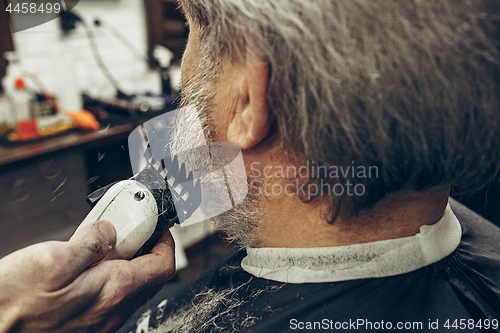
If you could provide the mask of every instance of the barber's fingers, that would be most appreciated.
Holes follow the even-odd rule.
[[[161,283],[168,281],[175,273],[175,248],[174,241],[169,231],[166,231],[149,254],[143,255],[130,261],[123,261],[120,265],[120,274],[114,278],[119,279],[118,284],[129,291],[131,295]]]
[[[171,236],[169,232],[163,235],[150,253],[131,260],[105,260],[85,270],[65,287],[64,297],[69,297],[77,302],[87,304],[88,308],[81,316],[88,325],[92,325],[91,332],[107,332],[123,323],[132,312],[162,287],[161,284],[171,278],[175,272],[174,243]],[[102,318],[115,318],[111,320],[95,321],[95,313],[99,313]]]
[[[50,259],[45,263],[44,267],[49,269],[46,274],[46,278],[49,290],[54,291],[65,287],[71,285],[72,295],[86,294],[90,297],[94,297],[105,284],[108,272],[100,270],[89,275],[88,268],[93,265],[104,259],[114,246],[116,241],[116,232],[112,224],[106,221],[98,221],[84,227],[72,236],[68,242],[48,242],[49,255]],[[87,297],[81,296],[82,300]]]
[[[131,269],[133,270],[142,268],[144,274],[142,284],[136,291],[142,290],[160,283],[166,282],[168,280],[175,274],[175,246],[173,238],[169,230],[167,230],[162,236],[149,254],[138,257],[131,261]]]
[[[116,232],[112,224],[106,221],[98,221],[84,227],[71,237],[67,244],[69,251],[72,256],[70,263],[76,274],[75,277],[91,265],[105,258],[107,254],[111,251],[115,244],[116,240]]]
[[[160,239],[153,249],[151,253],[138,257],[132,260],[105,260],[75,276],[72,285],[73,291],[79,296],[83,289],[85,291],[92,290],[91,294],[95,295],[100,294],[98,304],[101,310],[105,309],[109,310],[115,307],[119,304],[140,292],[167,281],[172,277],[175,272],[175,266],[174,241],[168,230]],[[96,258],[102,259],[105,254]],[[95,261],[89,258],[88,262]],[[86,298],[83,294],[79,297]],[[71,278],[65,281],[70,282]]]

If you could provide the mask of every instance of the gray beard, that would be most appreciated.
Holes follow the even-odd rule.
[[[197,128],[200,122],[207,142],[213,142],[213,136],[217,131],[213,123],[211,115],[214,109],[213,104],[214,93],[217,82],[218,65],[212,62],[206,57],[202,57],[202,61],[199,66],[197,72],[182,89],[181,107],[187,107],[186,111],[176,123],[174,136],[180,139],[173,141],[171,149],[174,154],[193,148],[193,142],[200,142],[199,133],[189,132],[193,128]],[[251,246],[255,243],[251,237],[259,223],[262,214],[259,210],[260,196],[255,189],[248,185],[248,195],[240,204],[228,211],[210,219],[213,224],[227,236],[228,240],[242,246]],[[200,161],[210,162],[203,156],[194,156],[189,156],[179,157],[179,161],[191,165],[194,176],[196,177],[196,168],[208,170],[210,166],[200,166]],[[211,189],[215,192],[219,191],[227,193],[227,188]],[[187,166],[185,171],[190,172]],[[189,141],[182,138],[190,138]]]
[[[219,291],[218,292],[212,289],[207,289],[196,296],[190,305],[180,309],[170,316],[161,324],[156,328],[148,331],[151,333],[162,333],[166,332],[183,333],[188,333],[205,331],[216,332],[236,332],[249,327],[256,323],[260,318],[256,317],[248,313],[242,314],[237,310],[241,305],[253,299],[259,293],[250,295],[244,300],[239,299],[236,295],[237,291],[245,285],[242,285],[236,288]]]
[[[213,218],[211,220],[219,230],[223,232],[228,240],[244,247],[250,247],[255,245],[256,243],[253,236],[260,222],[262,214],[259,209],[260,203],[259,195],[249,186],[248,195],[241,203],[232,209]]]
[[[251,280],[237,287],[219,291],[212,289],[206,289],[195,296],[189,305],[180,308],[172,314],[167,316],[163,322],[162,321],[164,314],[162,310],[157,312],[161,314],[161,318],[157,316],[157,321],[162,323],[155,328],[150,330],[146,325],[140,326],[141,319],[148,324],[151,311],[138,321],[138,329],[141,328],[147,333],[164,333],[168,332],[177,333],[208,332],[238,332],[252,326],[263,318],[255,316],[250,312],[240,311],[240,307],[244,304],[251,302],[260,295],[265,292],[275,292],[281,289],[282,286],[269,286],[262,289],[254,289],[247,295],[242,298],[238,297],[238,291],[246,287]],[[274,312],[276,309],[269,309],[265,311]],[[159,304],[166,305],[166,301]]]

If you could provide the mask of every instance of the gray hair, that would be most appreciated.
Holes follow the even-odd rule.
[[[237,62],[249,49],[267,58],[270,69],[267,97],[268,105],[275,118],[286,151],[289,155],[309,160],[328,167],[357,165],[378,167],[378,177],[352,179],[365,185],[366,191],[363,196],[343,197],[349,203],[348,216],[373,206],[387,195],[402,190],[423,191],[437,186],[456,185],[468,190],[479,189],[494,178],[500,167],[500,91],[499,22],[500,4],[496,1],[446,0],[404,1],[338,0],[180,0],[183,10],[200,26],[202,44],[208,56],[215,61],[225,55]]]

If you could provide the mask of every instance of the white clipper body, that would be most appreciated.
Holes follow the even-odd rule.
[[[115,247],[111,251],[104,260],[115,259],[130,259],[152,235],[156,227],[158,219],[158,210],[156,201],[152,193],[142,184],[134,180],[125,180],[119,182],[114,185],[104,194],[82,222],[76,231],[87,225],[99,220],[105,220],[111,223],[115,229],[117,234]]]

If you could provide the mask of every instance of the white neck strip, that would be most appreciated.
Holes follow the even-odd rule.
[[[243,269],[254,276],[281,282],[294,283],[305,283],[334,282],[358,279],[392,276],[407,273],[437,262],[452,253],[459,245],[462,232],[460,224],[456,217],[448,205],[442,218],[435,224],[422,226],[419,233],[409,237],[343,246],[312,248],[247,248],[247,255],[241,263]]]

